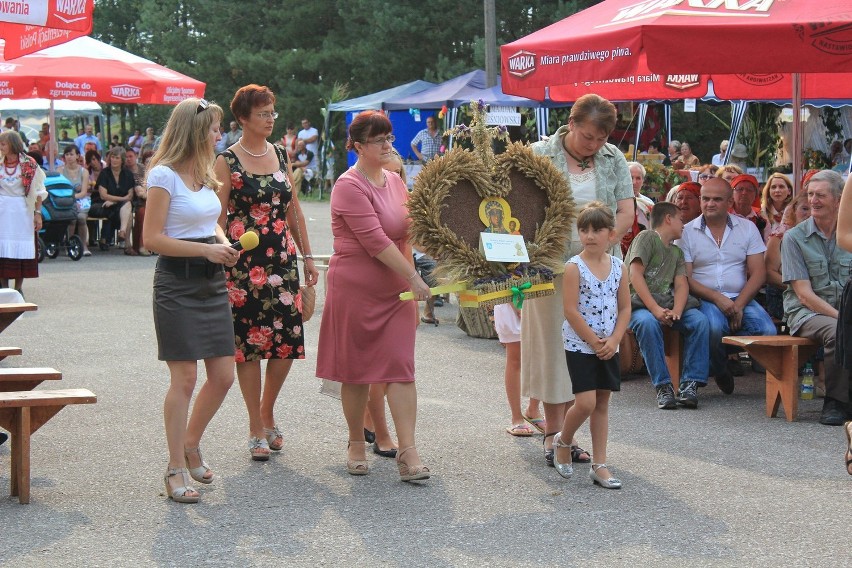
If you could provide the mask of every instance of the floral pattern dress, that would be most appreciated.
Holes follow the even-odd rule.
[[[236,265],[227,271],[227,286],[232,309],[235,338],[235,362],[258,361],[264,359],[301,359],[305,358],[302,317],[302,307],[296,246],[286,220],[286,215],[292,199],[292,191],[287,175],[286,153],[280,146],[274,145],[279,161],[279,169],[272,174],[258,175],[246,171],[236,155],[230,149],[222,154],[231,172],[231,191],[228,203],[226,234],[235,242],[246,231],[253,230],[258,234],[260,243],[255,249],[243,252]]]

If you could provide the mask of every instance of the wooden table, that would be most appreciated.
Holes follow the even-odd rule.
[[[7,303],[5,304],[0,304],[0,333],[1,333],[24,312],[33,311],[37,310],[38,306],[32,303]]]
[[[0,368],[0,392],[23,391],[30,391],[46,380],[62,380],[62,373],[52,368]]]
[[[750,356],[766,369],[766,413],[768,417],[776,417],[780,404],[783,404],[787,421],[792,421],[796,419],[799,396],[799,384],[798,375],[799,363],[802,357],[808,357],[818,348],[810,339],[785,335],[773,336],[723,336],[723,343],[739,347],[747,351]]]

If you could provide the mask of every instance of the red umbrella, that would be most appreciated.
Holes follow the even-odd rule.
[[[9,62],[0,57],[0,96],[16,99],[38,98],[84,100],[99,102],[152,104],[176,104],[186,98],[203,96],[206,84],[142,58],[89,37],[81,37],[65,43]]]
[[[26,1],[0,2],[0,36],[6,40],[5,58],[12,59],[89,34],[92,30],[94,0],[31,0]]]
[[[561,102],[570,102],[587,93],[595,93],[613,101],[678,100],[690,98],[703,98],[709,94],[724,100],[776,101],[791,100],[793,73],[737,74],[681,73],[667,74],[654,73],[648,67],[644,54],[638,60],[636,73],[614,79],[550,85],[548,93],[550,100]],[[802,75],[802,99],[815,100],[852,99],[852,74],[807,73]],[[543,98],[544,89],[533,89]]]
[[[737,74],[816,73],[840,73],[852,71],[852,12],[846,2],[793,0],[606,0],[599,4],[509,44],[501,47],[504,92],[539,99],[543,98],[545,87],[616,78],[637,74],[641,69],[642,56],[647,57],[647,68],[658,74],[688,76],[703,73]],[[792,77],[794,110],[800,107],[799,79]],[[794,150],[794,173],[798,176],[800,150]],[[793,136],[800,145],[799,136]]]
[[[52,100],[63,99],[116,103],[161,104],[175,104],[189,97],[203,97],[206,84],[153,62],[86,36],[10,61],[0,57],[0,96],[13,99],[47,98],[51,100],[50,131],[56,132]],[[49,161],[53,164],[53,148],[51,144]]]

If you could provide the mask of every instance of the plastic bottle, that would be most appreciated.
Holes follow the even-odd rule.
[[[801,391],[801,400],[812,400],[814,397],[814,372],[810,363],[806,363],[802,374]]]

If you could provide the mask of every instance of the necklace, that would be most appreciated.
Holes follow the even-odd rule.
[[[563,140],[563,148],[566,153],[577,162],[581,172],[592,167],[590,160],[592,159],[592,155],[583,159],[579,158],[569,151]]]
[[[19,161],[15,161],[11,166],[11,170],[7,162],[4,161],[4,169],[7,176],[10,176],[14,175],[19,164]]]
[[[259,158],[264,156],[268,154],[269,149],[269,145],[265,142],[265,150],[261,153],[257,154],[253,153],[246,149],[242,142],[242,136],[238,140],[238,144],[242,150],[252,157]]]
[[[386,177],[383,171],[382,173],[382,183],[377,183],[371,178],[367,174],[360,166],[360,164],[356,162],[355,167],[357,171],[369,181],[369,182],[378,187],[383,187],[386,183]]]

